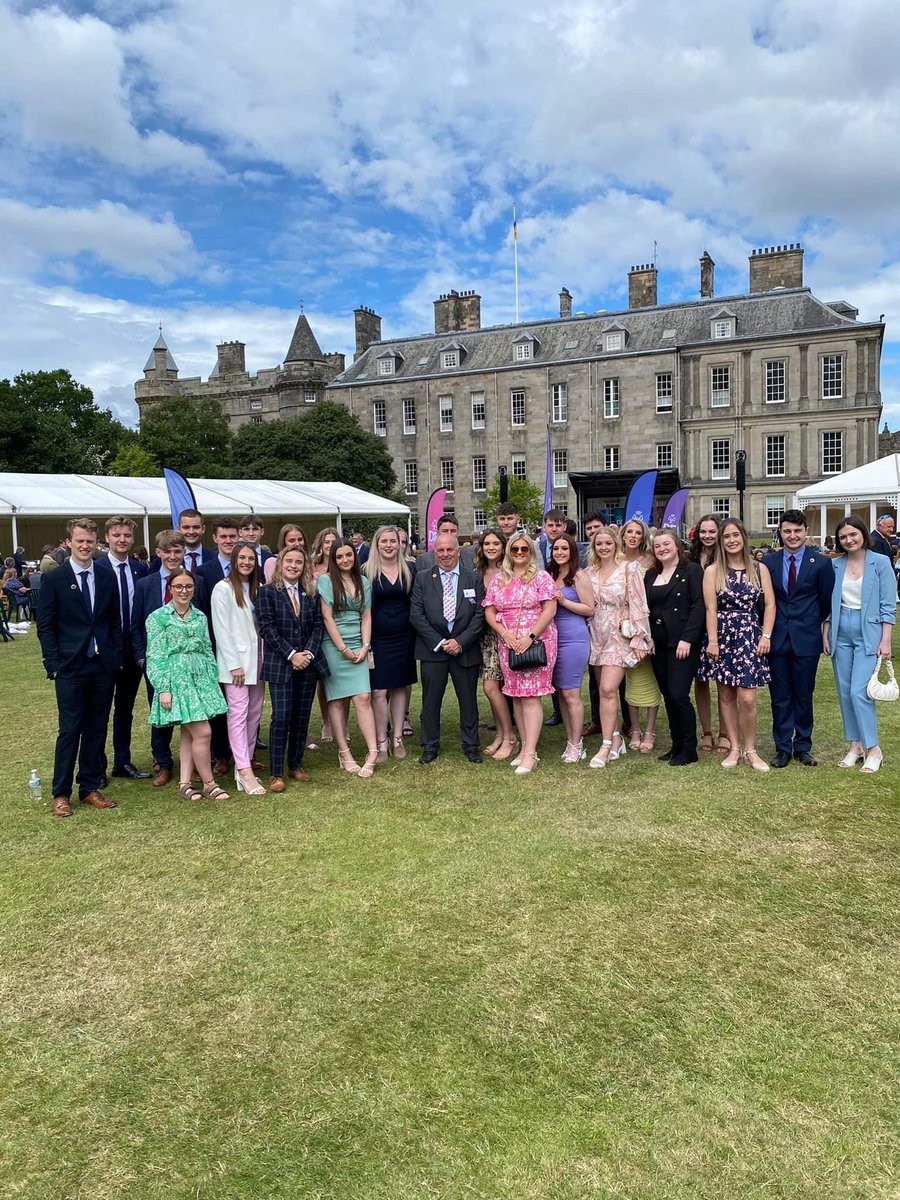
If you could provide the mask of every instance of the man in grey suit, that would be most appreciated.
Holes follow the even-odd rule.
[[[450,514],[443,514],[438,521],[437,534],[449,533],[458,539],[459,529],[459,524],[455,517]],[[435,566],[435,553],[433,549],[418,555],[415,561],[414,573],[425,572],[431,572]],[[460,550],[460,558],[463,566],[470,568],[474,567],[475,544]]]
[[[449,678],[453,683],[459,705],[462,749],[471,763],[483,762],[479,749],[477,695],[478,669],[481,663],[480,637],[484,627],[484,584],[478,572],[460,563],[460,549],[456,535],[442,532],[435,541],[435,568],[416,573],[412,594],[410,620],[417,635],[415,655],[421,664],[422,703],[421,732],[423,752],[418,761],[425,764],[433,763],[439,754],[441,706]]]

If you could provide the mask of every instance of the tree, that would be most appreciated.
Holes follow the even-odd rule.
[[[243,426],[234,437],[234,458],[236,470],[242,477],[318,481],[338,481],[391,498],[397,483],[391,459],[383,439],[363,429],[357,417],[341,404],[324,400],[296,419]]]
[[[124,477],[138,477],[157,476],[161,474],[161,467],[153,456],[138,444],[124,445],[110,465],[110,475]]]
[[[217,478],[228,478],[231,474],[230,454],[232,437],[228,420],[219,401],[209,398],[168,397],[143,413],[139,434],[139,447],[161,467],[171,467],[186,476]],[[245,478],[247,473],[241,468],[240,475]]]
[[[543,517],[542,507],[543,503],[543,493],[540,487],[523,480],[508,475],[508,501],[515,503],[519,513],[521,522],[529,529],[537,529],[541,524]],[[482,507],[487,514],[490,523],[495,522],[500,501],[499,496],[499,477],[497,477],[485,494]]]
[[[67,370],[19,373],[13,381],[0,380],[0,469],[17,472],[106,474],[121,445],[129,440],[130,431],[112,416],[110,410],[97,408],[90,389],[76,382]]]

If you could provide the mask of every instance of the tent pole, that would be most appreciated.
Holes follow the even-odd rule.
[[[874,530],[877,517],[877,505],[876,501],[870,501],[869,506],[869,527],[870,531]]]
[[[341,538],[343,537],[342,515],[339,508],[336,515],[336,527]]]
[[[820,518],[820,544],[824,545],[824,540],[827,533],[827,504],[822,504],[819,506]]]
[[[150,550],[149,516],[147,511],[145,508],[143,520],[143,524],[144,544],[149,554]]]
[[[11,517],[12,553],[15,553],[19,543],[18,538],[17,519],[16,514],[13,510]]]

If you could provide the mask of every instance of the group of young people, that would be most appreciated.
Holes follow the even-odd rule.
[[[889,562],[869,548],[869,533],[858,517],[845,517],[835,532],[840,557],[832,560],[809,545],[803,513],[786,511],[779,526],[782,548],[756,562],[740,521],[703,516],[687,550],[674,533],[631,520],[620,529],[591,517],[581,546],[566,529],[563,513],[548,511],[537,541],[521,530],[515,506],[502,504],[495,524],[461,554],[454,518],[442,519],[433,551],[411,558],[405,530],[383,525],[364,549],[326,528],[309,547],[300,525],[283,525],[274,554],[262,545],[263,526],[257,517],[212,521],[213,550],[202,545],[205,523],[196,509],[182,512],[177,528],[159,533],[150,567],[131,557],[135,523],[123,516],[106,522],[107,555],[96,557],[98,526],[86,517],[68,523],[69,560],[45,579],[37,622],[45,668],[55,683],[59,720],[52,790],[55,815],[71,816],[74,786],[82,802],[102,809],[116,806],[103,792],[109,776],[149,779],[132,761],[133,709],[143,679],[149,699],[154,786],[163,787],[173,779],[172,732],[181,726],[177,789],[186,800],[229,798],[221,780],[233,759],[235,788],[252,795],[285,792],[288,779],[305,784],[310,721],[318,692],[323,739],[337,742],[339,768],[367,780],[390,755],[405,758],[411,686],[419,679],[422,689],[420,764],[429,765],[440,755],[443,698],[451,681],[458,699],[462,750],[472,763],[509,760],[518,775],[534,771],[545,718],[542,698],[554,695],[566,735],[563,763],[586,761],[585,736],[600,731],[603,740],[588,765],[603,769],[631,751],[654,753],[658,707],[667,711],[671,746],[659,757],[675,767],[697,762],[701,750],[722,752],[722,766],[770,770],[756,749],[756,690],[771,687],[776,768],[795,760],[812,767],[813,694],[820,653],[832,656],[849,750],[841,765],[876,772],[882,761],[873,706],[865,687],[878,656],[889,657],[896,594]],[[481,751],[477,694],[479,678],[493,715],[494,738]],[[350,707],[366,749],[359,762],[350,746]],[[272,712],[267,745],[259,739],[266,683]],[[712,730],[711,684],[718,690],[719,738]],[[582,683],[590,677],[591,720],[586,726]],[[112,712],[113,765],[109,771],[104,749]]]

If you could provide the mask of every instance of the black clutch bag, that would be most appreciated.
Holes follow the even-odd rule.
[[[515,671],[538,669],[546,666],[547,660],[545,643],[539,638],[534,640],[528,648],[521,653],[511,650],[509,654],[509,669]]]

